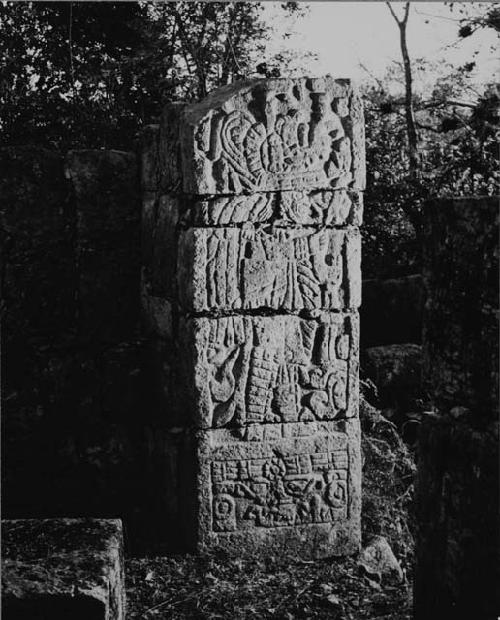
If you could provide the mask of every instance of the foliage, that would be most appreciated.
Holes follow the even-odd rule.
[[[422,225],[422,206],[427,198],[443,196],[493,195],[499,192],[500,178],[498,159],[497,135],[499,120],[500,91],[493,85],[486,85],[481,93],[470,84],[471,62],[457,69],[448,68],[432,85],[415,96],[414,105],[419,144],[419,173],[415,179],[408,174],[409,167],[405,118],[402,109],[404,101],[394,86],[401,83],[402,69],[395,63],[383,80],[376,80],[364,89],[366,124],[367,174],[367,190],[365,194],[364,259],[364,273],[366,277],[391,277],[419,272]],[[423,74],[437,68],[420,58],[413,65]]]
[[[63,150],[70,148],[131,148],[141,128],[155,120],[166,102],[201,98],[212,88],[252,74],[263,53],[265,41],[272,29],[261,20],[262,4],[258,2],[169,2],[165,3],[111,2],[48,2],[26,3],[3,2],[0,6],[0,56],[3,60],[0,66],[0,134],[5,145],[33,143]],[[302,11],[295,2],[286,2],[281,10],[298,18]]]
[[[274,27],[263,22],[262,2],[170,2],[162,3],[130,2],[3,2],[0,6],[0,136],[4,144],[34,144],[63,151],[72,148],[133,149],[142,128],[157,119],[163,105],[169,101],[198,99],[215,87],[248,76],[273,76],[304,73],[309,58],[283,50],[270,59],[264,55],[265,45]],[[419,89],[414,82],[413,107],[418,137],[418,175],[410,174],[403,84],[404,67],[395,62],[384,78],[365,85],[368,184],[365,197],[364,270],[365,277],[392,277],[420,271],[421,207],[428,196],[440,196],[497,193],[499,183],[497,142],[499,90],[490,85],[476,92],[471,84],[476,62],[472,59],[459,69],[441,68],[436,82]],[[454,8],[452,3],[449,8],[460,11],[456,29],[470,27],[470,34],[480,28],[498,28],[498,8],[491,4]],[[435,74],[439,67],[421,59],[413,59],[411,68],[415,77]],[[291,19],[300,19],[306,9],[297,2],[284,2],[279,9]]]

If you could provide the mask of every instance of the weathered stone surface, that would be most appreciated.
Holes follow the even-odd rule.
[[[138,184],[139,178],[136,156],[132,153],[117,151],[83,150],[69,152],[66,161],[66,175],[71,183],[76,214],[76,255],[80,276],[78,291],[79,310],[78,315],[80,340],[115,341],[126,339],[137,323],[139,313],[140,251],[139,226],[141,209]]]
[[[151,293],[151,288],[147,280],[143,277],[142,281],[141,294],[142,321],[144,330],[147,335],[152,334],[164,338],[171,338],[173,334],[172,317],[172,305],[170,301],[160,296],[156,296]]]
[[[157,174],[158,182],[158,191],[162,194],[168,193],[177,194],[182,192],[182,170],[180,136],[180,127],[182,120],[182,114],[187,104],[180,102],[168,103],[164,108],[160,120],[160,128],[158,150],[158,170]]]
[[[159,145],[159,136],[160,130],[159,125],[155,124],[146,127],[143,132],[141,138],[141,159],[140,163],[141,167],[141,184],[143,192],[157,192],[159,187],[159,155],[158,151]]]
[[[199,466],[197,481],[199,513],[198,518],[198,547],[202,550],[220,546],[232,553],[245,555],[260,549],[270,553],[285,548],[304,557],[323,557],[357,552],[360,542],[360,475],[359,424],[358,419],[336,423],[311,424],[309,434],[299,425],[282,425],[274,440],[240,441],[225,428],[199,432],[197,449]]]
[[[177,232],[176,228],[179,220],[182,203],[180,199],[170,194],[164,194],[157,196],[149,192],[143,196],[142,227],[143,272],[142,274],[143,286],[148,286],[152,294],[170,299],[175,299],[176,285],[177,251]]]
[[[360,303],[361,272],[360,267],[360,236],[357,229],[343,230],[325,230],[305,229],[293,230],[275,229],[268,231],[258,228],[246,227],[242,229],[228,228],[192,228],[181,233],[179,243],[179,267],[178,274],[180,303],[185,310],[198,312],[218,310],[223,311],[269,308],[290,311],[321,309],[356,309]]]
[[[399,583],[403,581],[404,577],[402,569],[385,537],[381,536],[374,536],[363,549],[360,555],[358,562],[360,569],[370,577],[380,581],[385,580]]]
[[[207,318],[191,319],[184,323],[184,336],[190,343],[184,350],[189,351],[194,369],[193,387],[195,424],[204,428],[253,425],[338,419],[357,416],[358,398],[358,346],[359,330],[357,314],[330,313],[322,315],[315,319],[302,319],[296,316],[235,316],[213,319]],[[258,428],[254,427],[248,433],[259,433]]]
[[[454,617],[460,620],[496,618],[500,607],[500,564],[499,560],[500,548],[498,463],[500,458],[498,429],[482,430],[470,427],[471,420],[457,421],[440,416],[436,419],[423,420],[419,437],[416,505],[417,509],[417,566],[415,582],[415,617],[419,620]]]
[[[181,132],[183,176],[183,188],[186,193],[199,194],[235,194],[277,190],[329,189],[351,187],[363,190],[365,182],[364,161],[364,133],[362,104],[357,91],[348,80],[335,80],[329,76],[322,78],[252,80],[237,83],[216,90],[200,103],[185,108]]]
[[[80,620],[123,620],[125,616],[125,594],[122,527],[120,520],[88,519],[2,520],[2,617],[6,620],[40,619],[65,620],[69,618]]]
[[[428,294],[425,310],[424,359],[426,383],[437,407],[444,413],[457,406],[470,408],[475,415],[498,420],[499,384],[499,198],[493,197],[442,200],[428,203],[426,209],[426,239],[424,259],[424,279]]]
[[[483,620],[497,617],[500,607],[499,583],[500,579],[500,536],[498,516],[499,498],[498,374],[499,211],[497,197],[437,200],[425,205],[424,279],[428,293],[424,316],[423,342],[425,383],[436,413],[424,417],[419,438],[419,460],[417,486],[418,523],[415,615],[417,619],[453,617],[463,620],[473,617]]]
[[[190,202],[183,220],[189,224],[199,226],[216,226],[252,223],[270,223],[282,226],[306,225],[331,226],[360,225],[362,218],[362,193],[340,189],[335,191],[319,190],[311,192],[303,191],[288,191],[280,193],[256,193],[248,195],[218,196]]]
[[[358,414],[359,325],[357,311],[361,301],[360,234],[364,180],[363,114],[360,96],[348,80],[318,79],[278,79],[245,81],[217,90],[200,103],[167,107],[161,119],[156,165],[150,156],[155,143],[146,140],[142,177],[157,178],[143,193],[143,315],[152,343],[151,377],[155,377],[156,419],[151,435],[155,452],[169,474],[158,484],[180,494],[174,502],[164,498],[166,523],[181,519],[188,547],[207,550],[220,546],[233,554],[292,550],[308,558],[355,552],[359,547],[360,444]]]
[[[4,346],[15,335],[55,333],[59,331],[74,329],[77,311],[76,296],[77,280],[72,242],[74,227],[69,196],[69,186],[64,176],[63,158],[59,153],[27,146],[0,148],[0,228],[1,296],[5,306],[2,329]],[[16,355],[15,347],[11,347],[11,356]]]

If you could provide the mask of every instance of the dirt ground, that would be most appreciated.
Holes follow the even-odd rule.
[[[189,556],[148,559],[129,559],[127,565],[128,619],[244,619],[257,618],[290,620],[294,619],[319,618],[334,620],[411,620],[411,572],[406,568],[405,582],[399,585],[381,584],[361,575],[354,559],[332,559],[309,562],[288,558],[278,558],[243,560],[214,555],[197,557]]]
[[[349,558],[306,561],[296,557],[278,557],[246,559],[234,558],[219,554],[198,556],[188,555],[157,558],[129,558],[126,565],[128,607],[127,618],[134,619],[271,619],[287,620],[313,618],[336,620],[410,620],[412,616],[412,580],[414,553],[413,497],[415,466],[413,454],[403,442],[396,427],[385,419],[375,408],[362,401],[360,413],[363,430],[363,496],[362,527],[363,545],[374,535],[382,535],[387,539],[404,573],[404,581],[400,583],[371,579],[361,573],[355,557]]]

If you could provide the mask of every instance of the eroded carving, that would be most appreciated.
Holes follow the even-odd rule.
[[[303,423],[343,419],[355,415],[357,406],[358,330],[357,315],[330,314],[317,319],[302,319],[294,316],[258,317],[237,316],[214,319],[195,319],[187,322],[187,330],[194,329],[197,364],[195,375],[196,392],[200,395],[198,406],[201,425],[207,428],[228,426],[235,428],[250,425],[253,430],[244,436],[249,442],[259,432],[258,425],[272,424]]]
[[[268,232],[261,228],[236,228],[189,229],[181,234],[180,245],[182,256],[179,273],[179,287],[182,307],[196,311],[254,309],[265,307],[284,310],[357,308],[360,301],[360,237],[357,230],[272,229]],[[188,286],[190,281],[196,282],[196,289]]]
[[[275,226],[313,225],[322,226],[331,226],[360,225],[362,217],[362,194],[358,192],[340,189],[332,191],[325,190],[309,191],[290,191],[279,193],[259,193],[255,194],[213,197],[197,201],[189,201],[186,205],[183,221],[184,226],[230,226],[249,223],[271,223]]]
[[[208,97],[202,104],[191,106],[186,110],[183,140],[184,156],[185,190],[196,194],[243,193],[280,189],[348,187],[354,183],[363,187],[363,172],[359,165],[362,159],[357,152],[364,147],[357,133],[351,130],[361,121],[361,110],[358,96],[347,81],[327,79],[285,79],[247,82],[221,89],[212,97]]]
[[[217,533],[256,527],[272,527],[314,523],[327,523],[346,516],[348,497],[347,475],[348,463],[347,448],[328,452],[290,454],[277,454],[264,458],[218,461],[211,462],[213,528]]]

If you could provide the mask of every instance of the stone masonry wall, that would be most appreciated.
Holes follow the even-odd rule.
[[[135,154],[115,151],[73,151],[66,156],[32,147],[0,148],[0,185],[2,333],[2,515],[6,518],[69,516],[123,516],[130,541],[137,542],[137,523],[144,512],[143,493],[146,462],[144,455],[144,419],[136,412],[148,410],[143,383],[143,345],[138,329],[140,298],[140,208],[138,163]]]
[[[360,234],[364,180],[364,132],[361,100],[349,80],[320,79],[254,80],[219,89],[196,105],[175,104],[165,109],[159,127],[149,127],[143,142],[143,261],[142,300],[144,320],[150,335],[150,352],[158,399],[151,434],[163,480],[166,528],[182,522],[186,544],[201,550],[222,547],[233,553],[286,549],[313,557],[356,552],[360,541],[360,443],[358,413],[358,374],[360,275]]]
[[[416,619],[447,618],[488,620],[497,617],[500,607],[499,583],[500,579],[500,541],[498,469],[499,452],[498,396],[499,348],[499,200],[494,197],[432,200],[425,210],[426,223],[424,277],[427,293],[423,332],[425,385],[435,408],[435,414],[426,416],[420,428],[417,498],[418,527],[415,596],[415,615]]]

